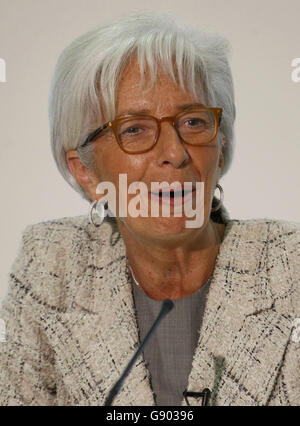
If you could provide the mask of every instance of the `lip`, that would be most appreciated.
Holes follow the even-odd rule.
[[[192,190],[188,190],[184,191],[183,190],[184,194],[182,197],[182,190],[176,192],[175,190],[174,193],[174,197],[172,197],[171,198],[169,189],[168,187],[168,191],[165,192],[165,197],[163,189],[160,191],[163,195],[159,195],[159,193],[149,191],[149,199],[151,203],[151,199],[152,200],[161,204],[163,204],[173,206],[177,205],[184,204],[190,200],[194,195],[196,191],[194,187]]]

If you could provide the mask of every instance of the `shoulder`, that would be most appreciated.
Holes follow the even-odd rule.
[[[237,252],[243,254],[245,259],[250,258],[252,253],[256,253],[256,273],[263,277],[268,283],[274,297],[275,307],[282,312],[291,313],[291,309],[298,317],[300,314],[299,305],[300,307],[300,223],[288,221],[271,219],[253,219],[251,220],[233,220],[228,222],[228,233],[232,235],[233,241],[237,238],[242,249]]]
[[[295,222],[283,220],[263,218],[256,218],[252,219],[231,219],[227,221],[228,226],[235,225],[236,227],[240,227],[241,231],[246,231],[250,232],[252,230],[258,232],[262,231],[267,230],[272,233],[279,234],[287,232],[291,232],[299,237],[300,227],[300,222]]]
[[[10,271],[9,277],[10,281],[9,290],[19,297],[24,296],[33,300],[37,300],[40,305],[46,305],[51,308],[66,309],[71,302],[72,292],[76,290],[79,278],[83,275],[91,256],[101,257],[110,245],[114,235],[118,231],[114,221],[108,220],[101,227],[96,228],[90,223],[87,215],[64,217],[28,225],[22,233],[21,246]]]
[[[57,243],[62,247],[69,248],[76,243],[81,244],[85,241],[93,241],[98,240],[99,242],[106,243],[113,233],[118,232],[117,226],[114,220],[107,219],[101,227],[97,228],[89,222],[89,219],[87,215],[78,215],[80,216],[65,217],[44,221],[28,225],[23,232],[22,237],[23,242],[26,246],[31,245],[42,248]]]
[[[266,267],[270,270],[276,267],[287,267],[290,265],[296,268],[300,274],[300,264],[299,260],[300,252],[300,223],[282,220],[268,219],[253,219],[249,220],[230,220],[227,224],[227,232],[233,239],[237,238],[241,244],[249,248],[253,246],[260,255],[267,259]],[[275,262],[279,262],[280,265],[275,265]]]
[[[89,224],[87,215],[81,215],[77,216],[57,218],[28,225],[23,232],[23,240],[27,243],[41,240],[42,241],[48,241],[50,242],[56,239],[69,236],[73,237],[87,235]]]
[[[237,236],[243,240],[250,241],[254,244],[263,244],[267,246],[269,250],[274,248],[274,251],[282,249],[283,247],[287,250],[291,250],[291,253],[298,248],[299,251],[300,239],[300,223],[282,220],[268,219],[258,218],[260,219],[252,219],[242,220],[234,219],[227,222],[228,233]]]

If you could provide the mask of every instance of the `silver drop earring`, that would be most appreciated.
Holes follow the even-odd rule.
[[[221,207],[221,206],[223,203],[224,197],[224,193],[223,189],[220,184],[217,184],[216,187],[217,188],[219,189],[220,195],[220,199],[217,205],[217,206],[211,208],[212,213],[213,212],[218,211]]]
[[[89,219],[91,224],[92,224],[96,227],[100,227],[102,224],[105,218],[107,211],[106,213],[105,204],[107,203],[99,200],[96,200],[91,203],[89,213]],[[94,217],[94,211],[95,211],[98,218],[97,222],[95,222]]]

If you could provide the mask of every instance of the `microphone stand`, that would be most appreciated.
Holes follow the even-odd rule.
[[[161,321],[174,307],[174,303],[171,300],[167,299],[163,301],[161,310],[155,321],[138,349],[128,364],[120,378],[113,387],[105,401],[105,406],[111,406],[116,396],[120,390],[125,379],[141,353],[153,333]]]

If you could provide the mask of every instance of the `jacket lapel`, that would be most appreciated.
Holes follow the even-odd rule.
[[[218,255],[208,297],[198,344],[194,357],[188,384],[188,391],[200,392],[205,388],[212,390],[211,405],[266,405],[268,401],[278,373],[289,337],[292,326],[292,319],[277,313],[272,309],[274,298],[268,284],[266,258],[268,231],[265,226],[253,228],[251,224],[230,221],[226,228],[225,236]],[[198,405],[201,400],[190,400],[190,405]]]
[[[81,282],[76,293],[73,305],[75,310],[71,312],[61,313],[50,313],[44,316],[45,331],[56,354],[57,364],[62,379],[69,393],[70,404],[89,405],[103,405],[110,390],[119,378],[138,347],[139,343],[138,331],[131,286],[126,266],[125,247],[117,232],[108,224],[104,223],[101,227],[101,244],[95,234],[90,241],[88,265],[81,277]],[[151,390],[149,376],[144,360],[139,358],[112,405],[154,405],[153,394]]]

